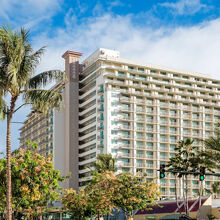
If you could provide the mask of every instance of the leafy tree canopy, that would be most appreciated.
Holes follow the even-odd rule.
[[[64,178],[60,176],[60,171],[54,169],[52,160],[51,162],[52,156],[44,157],[36,153],[34,149],[25,151],[25,150],[20,148],[20,149],[13,152],[11,160],[12,174],[12,205],[16,216],[23,215],[27,217],[38,215],[44,211],[47,207],[49,201],[54,201],[58,199],[60,194],[59,193],[60,187],[58,183],[64,181]],[[4,158],[0,160],[0,212],[5,212],[6,206],[6,159]],[[36,143],[33,143],[33,148],[37,147]]]
[[[160,196],[159,189],[158,185],[152,182],[146,182],[140,181],[139,177],[131,175],[132,174],[126,173],[122,173],[116,176],[118,177],[115,180],[115,185],[114,183],[115,191],[114,202],[116,206],[117,207],[122,209],[126,216],[127,217],[131,217],[134,215],[134,211],[136,211],[140,209],[145,209],[145,210],[149,209],[153,206],[156,205],[156,201],[158,200]]]

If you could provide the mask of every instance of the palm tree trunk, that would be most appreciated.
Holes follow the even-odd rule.
[[[17,99],[17,97],[12,97],[11,100],[10,110],[8,111],[7,116],[7,128],[6,145],[6,151],[7,169],[7,179],[6,183],[7,187],[7,196],[6,200],[7,208],[7,212],[6,216],[7,220],[12,220],[12,214],[11,191],[11,122],[13,114],[14,109],[15,107],[15,103]]]
[[[181,215],[181,212],[178,199],[177,186],[177,176],[175,173],[175,197],[178,210],[178,211]]]
[[[188,216],[189,215],[188,206],[188,187],[187,174],[186,177],[186,215]]]
[[[186,203],[185,192],[184,179],[184,175],[182,176],[182,180],[183,194],[183,200],[185,211],[185,213],[187,208],[186,207]]]
[[[203,185],[201,181],[200,180],[200,184],[199,197],[199,206],[198,215],[198,219],[200,219],[201,209],[201,198],[203,189]]]

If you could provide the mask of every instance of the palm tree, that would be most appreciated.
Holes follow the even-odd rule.
[[[188,138],[187,139],[179,141],[179,143],[175,149],[177,152],[177,154],[169,160],[168,164],[169,170],[173,172],[177,175],[178,171],[193,172],[197,171],[198,169],[198,165],[199,163],[197,154],[195,150],[197,149],[193,146],[193,140],[192,140]],[[188,183],[187,178],[188,180],[188,174],[180,174],[179,177],[182,177],[183,187],[183,197],[185,205],[186,215],[188,215]],[[177,197],[177,192],[176,194],[176,199],[177,205],[179,208]],[[184,183],[184,178],[186,181],[186,187]]]
[[[99,154],[96,161],[93,165],[95,172],[99,173],[103,173],[107,171],[109,171],[116,172],[117,170],[115,166],[115,158],[113,158],[111,154]]]
[[[220,194],[220,182],[214,182],[212,185],[210,191],[209,189],[205,189],[205,191],[211,194],[213,194],[214,199],[216,199],[218,194]]]
[[[35,111],[46,114],[52,107],[58,108],[62,100],[62,95],[58,92],[52,90],[48,90],[41,88],[44,86],[56,79],[63,77],[65,75],[60,71],[56,70],[44,72],[34,76],[34,72],[46,47],[43,47],[34,52],[33,48],[29,42],[29,32],[22,28],[20,31],[13,31],[8,27],[2,27],[0,30],[0,119],[7,119],[6,155],[7,163],[7,220],[12,220],[11,187],[11,162],[10,164],[11,156],[11,121],[14,113],[22,107],[23,105],[30,104]],[[16,103],[21,96],[24,103],[17,108]],[[6,102],[9,98],[9,103]]]
[[[215,136],[209,138],[205,140],[204,139],[205,148],[202,152],[201,150],[201,156],[205,157],[208,161],[211,164],[212,168],[219,168],[220,154],[220,123],[218,123],[216,128],[215,131]]]

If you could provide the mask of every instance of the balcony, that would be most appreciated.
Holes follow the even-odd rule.
[[[145,137],[143,136],[136,136],[136,139],[141,140],[145,140]]]
[[[127,157],[125,158],[130,157],[132,156],[131,153],[127,153],[119,152],[118,155],[120,157]]]
[[[201,135],[200,133],[193,133],[192,135],[193,137],[197,137]]]
[[[144,131],[144,127],[136,127],[136,130],[140,131]]]
[[[121,125],[119,125],[118,128],[122,130],[130,130],[131,128],[131,126]]]
[[[190,135],[190,132],[183,132],[183,135]]]
[[[167,124],[167,121],[160,121],[159,123],[164,125]]]
[[[145,158],[145,155],[143,154],[136,154],[136,158]]]
[[[145,104],[145,101],[143,100],[137,100],[136,98],[136,103]]]
[[[129,144],[119,144],[119,148],[131,148],[133,147]]]
[[[150,114],[154,114],[154,111],[148,110],[144,113]]]
[[[177,125],[177,122],[170,122],[170,125]]]
[[[149,123],[153,123],[155,121],[152,119],[147,119],[146,122]]]
[[[154,141],[154,138],[152,137],[146,137],[146,140],[149,141]]]
[[[136,167],[143,168],[145,167],[145,164],[143,163],[136,163]]]
[[[130,139],[131,137],[131,135],[120,134],[117,136],[121,139]]]
[[[145,155],[145,158],[152,159],[154,159],[154,155]]]
[[[175,140],[172,140],[171,138],[170,143],[177,143],[177,142],[176,138]]]
[[[120,120],[132,120],[132,117],[123,115],[121,115],[117,118]]]
[[[119,107],[119,110],[122,111],[132,111],[134,109],[130,108],[124,107]]]
[[[123,162],[119,165],[125,167],[130,167],[131,165],[131,163],[127,162]]]
[[[143,145],[135,145],[134,147],[138,149],[145,149],[147,148]]]
[[[141,109],[136,109],[136,112],[145,113],[145,110]]]
[[[132,99],[123,97],[121,97],[120,100],[120,102],[127,102],[131,103],[132,101]]]
[[[150,164],[146,163],[146,168],[153,168],[153,164]]]
[[[170,131],[171,134],[177,134],[177,131]]]
[[[136,121],[140,121],[143,122],[144,120],[144,118],[136,118]]]
[[[153,177],[155,175],[152,173],[146,173],[146,177]]]
[[[168,139],[163,139],[165,138],[161,139],[160,138],[160,142],[168,142]]]

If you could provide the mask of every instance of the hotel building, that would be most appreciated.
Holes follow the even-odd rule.
[[[61,170],[63,174],[72,173],[71,177],[65,186],[77,188],[86,184],[90,175],[88,167],[95,161],[98,154],[103,153],[111,153],[117,160],[118,171],[125,171],[141,175],[149,181],[153,180],[161,184],[162,197],[175,197],[175,179],[173,175],[167,174],[165,179],[158,179],[159,173],[157,169],[175,155],[175,147],[179,141],[188,138],[194,139],[194,145],[201,149],[202,143],[198,140],[207,138],[213,135],[215,126],[220,119],[220,81],[213,79],[206,75],[154,65],[132,61],[121,58],[118,51],[103,49],[98,49],[81,63],[78,62],[82,54],[77,52],[68,51],[62,56],[65,60],[65,68],[68,78],[67,82],[60,88],[63,92],[63,107],[60,112],[52,111],[45,117],[30,114],[21,129],[21,147],[25,146],[24,141],[28,139],[38,141],[40,153],[53,153],[55,167]],[[188,181],[190,196],[197,195],[199,187],[199,178],[190,177]],[[213,181],[218,181],[218,177],[207,177],[204,182],[205,188],[210,188]]]

